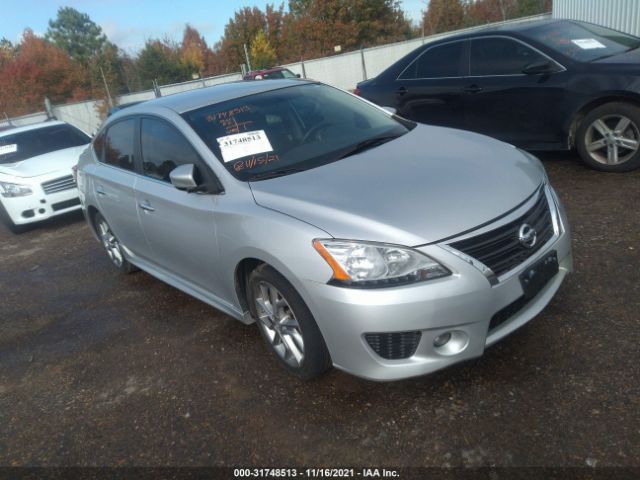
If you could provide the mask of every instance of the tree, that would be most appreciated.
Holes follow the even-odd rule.
[[[252,41],[260,30],[264,31],[265,27],[265,15],[258,7],[245,7],[234,13],[234,17],[227,22],[222,39],[216,45],[215,49],[219,55],[226,71],[238,71],[240,65],[245,63],[244,48],[245,43],[248,47]]]
[[[190,72],[181,61],[178,46],[173,43],[169,40],[148,40],[138,56],[136,64],[142,88],[148,89],[152,88],[154,79],[163,84],[176,83],[190,79]]]
[[[250,52],[251,68],[256,70],[273,67],[276,61],[276,53],[269,43],[263,31],[259,30],[251,44]]]
[[[44,98],[48,97],[54,103],[87,98],[90,94],[84,88],[84,73],[81,67],[70,59],[67,53],[41,38],[37,37],[30,29],[24,31],[22,40],[15,56],[2,65],[0,69],[0,112],[6,112],[10,115],[19,115],[42,110]]]
[[[463,27],[465,23],[465,8],[461,0],[430,0],[428,7],[424,14],[423,20],[424,24],[425,34],[430,35],[458,29]]]
[[[314,0],[290,0],[289,5],[292,17],[294,36],[294,44],[301,45],[304,51],[304,56],[320,56],[332,53],[334,45],[339,45],[346,51],[410,38],[412,34],[411,25],[400,7],[400,2],[396,0],[326,0],[321,2]]]
[[[61,7],[58,11],[56,20],[49,20],[49,27],[46,33],[45,38],[52,42],[56,46],[65,51],[75,60],[85,65],[102,50],[107,41],[106,36],[102,33],[102,29],[92,21],[88,15],[80,12],[70,7]]]
[[[195,28],[187,24],[184,29],[182,42],[180,48],[180,58],[186,69],[193,73],[202,74],[207,68],[207,62],[209,58],[209,50],[205,40]]]

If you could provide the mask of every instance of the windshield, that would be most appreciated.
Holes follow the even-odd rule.
[[[7,164],[19,162],[34,157],[55,151],[78,146],[86,145],[91,141],[89,137],[77,129],[69,125],[54,125],[46,127],[10,134],[0,136],[0,164]]]
[[[640,38],[600,26],[581,22],[563,22],[549,24],[526,32],[530,37],[546,45],[550,48],[574,60],[588,62],[626,52],[640,46]]]
[[[304,84],[266,92],[211,105],[182,115],[221,162],[236,178],[246,181],[281,175],[316,167],[343,158],[348,155],[407,133],[414,124],[390,117],[382,111],[351,95],[332,87],[316,84]]]

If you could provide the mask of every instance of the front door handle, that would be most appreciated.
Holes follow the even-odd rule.
[[[401,96],[407,93],[407,89],[403,86],[401,87],[400,87],[394,92],[399,96]]]
[[[482,91],[482,88],[479,86],[475,84],[473,84],[464,88],[464,91],[469,94],[474,94],[478,93]]]
[[[148,201],[145,200],[145,201],[139,203],[139,208],[145,211],[150,212],[154,212],[155,210]]]
[[[98,185],[96,188],[96,193],[101,196],[106,196],[106,193],[104,189],[101,185]]]

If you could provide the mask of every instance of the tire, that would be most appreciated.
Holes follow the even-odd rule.
[[[576,134],[576,147],[583,162],[593,169],[608,172],[627,172],[640,167],[640,108],[628,103],[616,102],[605,104],[590,111],[582,120]]]
[[[310,311],[301,297],[290,283],[280,274],[268,265],[262,265],[250,273],[248,281],[248,300],[252,314],[269,349],[283,367],[301,379],[309,380],[319,376],[331,368],[331,358],[321,333]],[[278,304],[274,312],[272,308],[273,303]]]
[[[113,265],[122,273],[127,274],[137,271],[137,268],[128,261],[125,256],[121,245],[105,218],[99,212],[94,215],[94,228],[102,245]]]

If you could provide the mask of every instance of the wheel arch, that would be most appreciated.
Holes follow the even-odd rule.
[[[636,95],[628,92],[613,92],[588,101],[575,112],[571,118],[569,125],[567,129],[568,133],[568,149],[572,149],[575,145],[576,134],[580,126],[582,119],[592,110],[608,103],[626,102],[640,108],[640,95]]]

